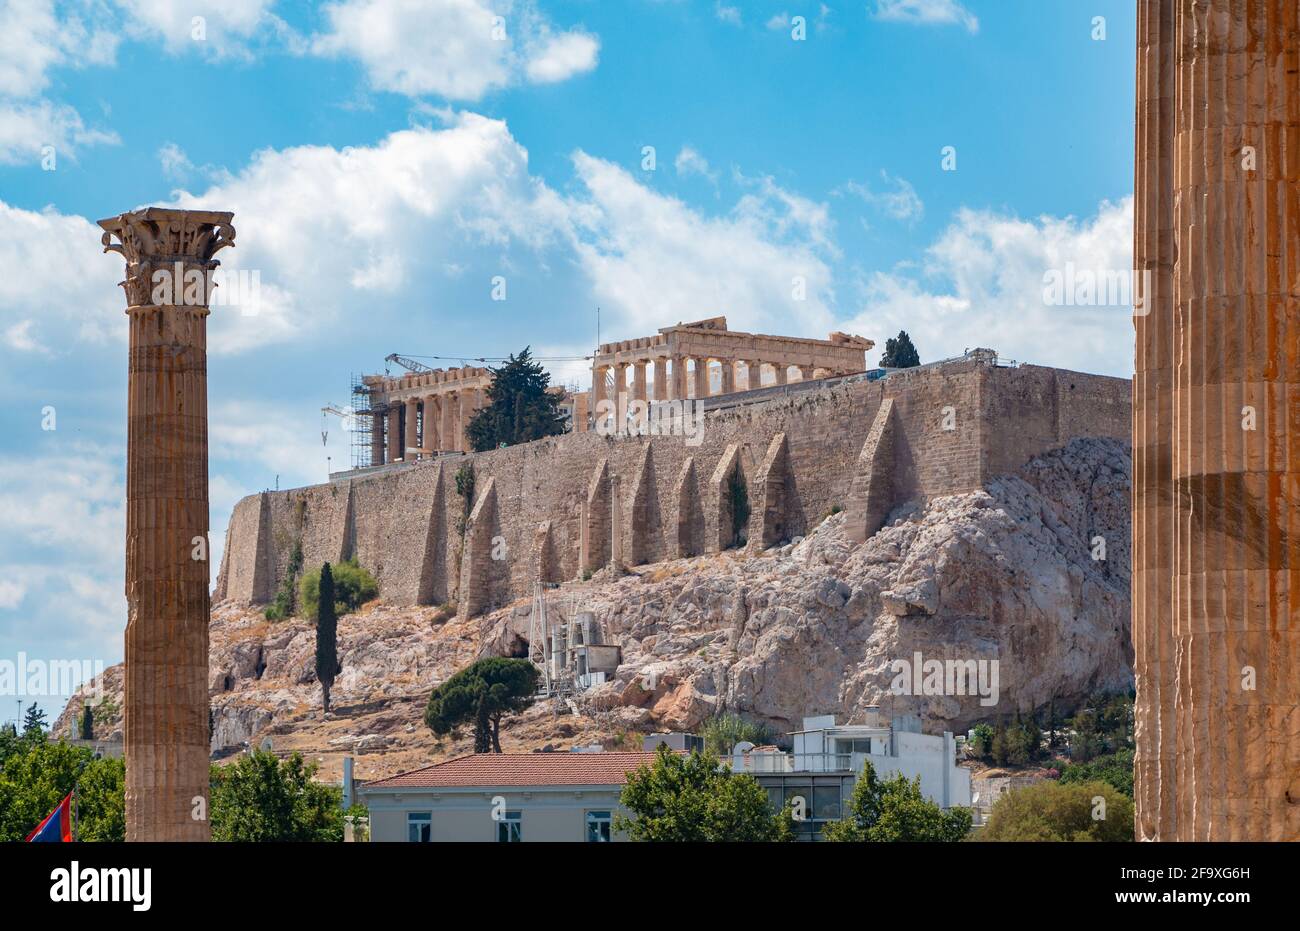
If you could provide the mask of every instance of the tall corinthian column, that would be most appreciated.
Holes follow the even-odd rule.
[[[126,540],[125,737],[127,839],[131,841],[209,841],[209,705],[207,688],[209,603],[206,354],[206,321],[215,253],[235,240],[231,213],[148,208],[101,221],[105,251],[119,252],[127,259],[125,287],[130,331],[129,354]]]
[[[1170,472],[1158,470],[1145,494],[1135,492],[1136,518],[1157,529],[1155,544],[1135,526],[1135,565],[1147,573],[1134,587],[1134,632],[1139,641],[1138,818],[1141,836],[1162,840],[1300,840],[1300,465],[1300,42],[1296,0],[1147,0],[1139,14],[1173,37],[1163,54],[1173,54],[1172,178],[1154,199],[1169,195],[1172,218],[1172,423],[1165,419],[1162,389],[1135,410],[1135,422],[1169,438]],[[1161,242],[1161,208],[1137,217],[1137,243]],[[1139,166],[1170,143],[1163,118],[1158,133],[1138,141]],[[1172,539],[1165,537],[1158,513],[1164,482],[1171,483]],[[1147,324],[1148,360],[1163,353],[1161,325]],[[1172,577],[1168,597],[1157,584],[1163,576]],[[1150,452],[1156,437],[1134,436]],[[1139,324],[1138,357],[1143,358],[1144,332]],[[1151,550],[1169,545],[1169,559]],[[1158,283],[1153,311],[1162,305]]]

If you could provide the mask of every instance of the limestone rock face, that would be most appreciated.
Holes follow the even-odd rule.
[[[739,550],[657,564],[566,585],[551,598],[596,612],[608,639],[622,646],[624,661],[614,679],[580,697],[577,714],[545,702],[503,727],[503,742],[515,749],[572,737],[572,743],[617,742],[625,732],[695,728],[719,710],[763,718],[782,730],[799,726],[804,715],[833,713],[845,720],[874,704],[887,713],[923,715],[927,731],[960,730],[975,722],[1057,702],[1063,708],[1098,689],[1130,689],[1128,496],[1130,461],[1126,445],[1114,440],[1078,440],[977,491],[897,508],[881,530],[861,545],[850,542],[840,513],[827,518],[806,537],[753,555]],[[460,750],[468,738],[437,745],[419,718],[430,688],[479,656],[526,654],[530,603],[520,602],[475,620],[445,619],[436,609],[371,606],[339,620],[341,675],[335,683],[332,720],[320,719],[320,686],[313,680],[313,630],[300,619],[273,624],[234,604],[214,607],[210,676],[215,752],[230,752],[270,734],[277,750],[298,748],[331,761],[348,752],[360,754],[358,775],[367,778]],[[998,659],[998,703],[983,706],[978,695],[892,695],[893,660],[912,660],[918,651],[926,659]],[[1093,559],[1101,538],[1105,559]]]

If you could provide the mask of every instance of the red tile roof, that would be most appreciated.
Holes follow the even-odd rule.
[[[655,760],[655,752],[639,752],[585,753],[561,752],[469,755],[365,784],[363,789],[386,788],[409,788],[586,785],[624,785],[628,773]]]

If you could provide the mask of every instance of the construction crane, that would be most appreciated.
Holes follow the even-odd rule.
[[[385,357],[385,363],[395,363],[402,366],[410,372],[418,374],[432,372],[432,368],[411,358],[403,356],[397,353],[392,353]]]
[[[355,417],[355,411],[349,408],[342,408],[333,404],[329,404],[321,408],[322,419],[321,424],[321,434],[323,446],[328,446],[328,436],[327,421],[328,415],[334,414],[342,419],[346,430],[348,422]]]

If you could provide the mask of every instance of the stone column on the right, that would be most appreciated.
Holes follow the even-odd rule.
[[[1158,364],[1144,371],[1142,397],[1135,381],[1135,444],[1157,461],[1135,462],[1135,532],[1134,623],[1139,725],[1137,731],[1138,835],[1157,840],[1300,840],[1300,510],[1300,409],[1300,34],[1295,0],[1148,0],[1139,6],[1139,95],[1143,95],[1142,55],[1154,58],[1156,74],[1172,79],[1172,121],[1162,119],[1160,97],[1145,91],[1146,107],[1157,115],[1139,124],[1137,165],[1160,185],[1134,222],[1147,259],[1172,258],[1172,396],[1166,420]],[[1160,275],[1152,273],[1153,311],[1139,327],[1138,361],[1159,362],[1163,345]],[[1161,247],[1161,203],[1168,197],[1173,238],[1166,256]],[[1160,512],[1164,483],[1170,483],[1172,538],[1164,536]],[[1169,145],[1173,176],[1166,187],[1157,162]],[[1161,439],[1171,438],[1169,479],[1158,461]],[[1166,572],[1172,577],[1169,601],[1163,601],[1159,577]],[[1161,52],[1174,55],[1168,71]]]
[[[1174,836],[1176,733],[1174,710],[1173,628],[1170,613],[1173,579],[1173,486],[1172,457],[1173,377],[1173,171],[1174,43],[1175,5],[1167,0],[1140,0],[1138,5],[1136,101],[1134,283],[1135,369],[1133,383],[1131,622],[1136,684],[1135,721],[1135,787],[1136,833],[1140,840]]]

